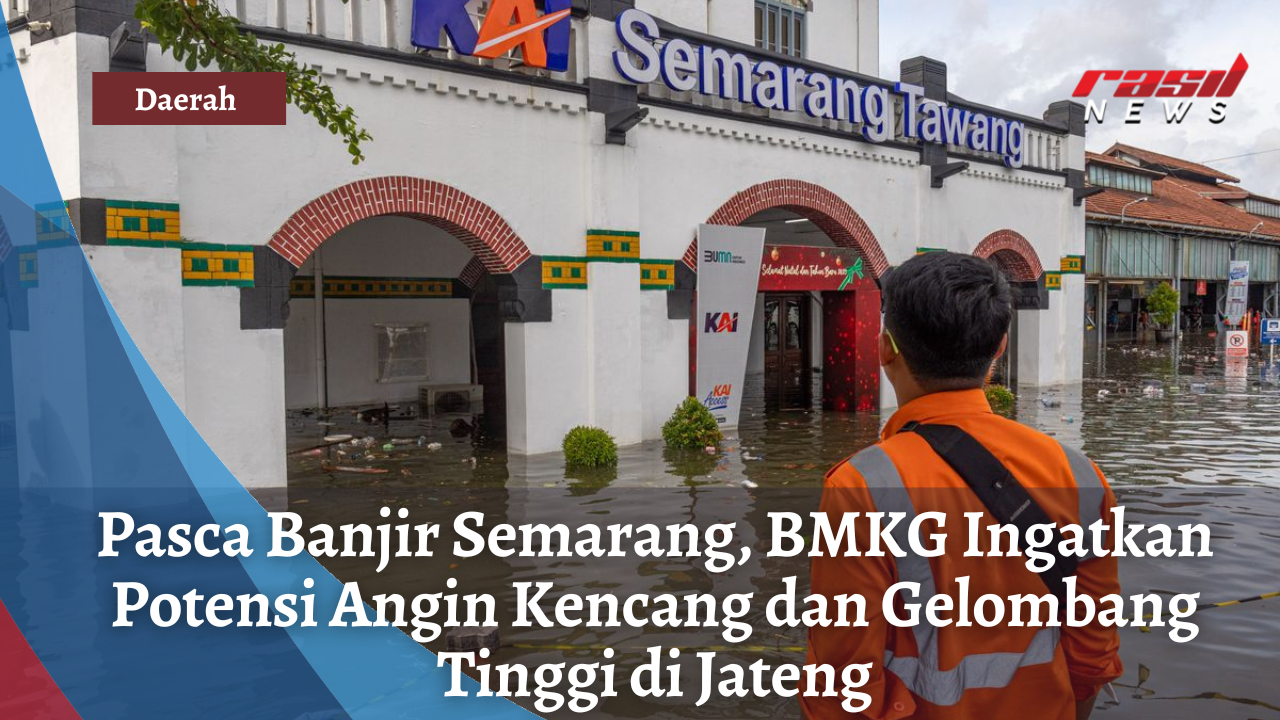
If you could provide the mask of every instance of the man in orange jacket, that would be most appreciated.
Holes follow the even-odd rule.
[[[982,626],[973,622],[935,627],[921,613],[919,625],[901,628],[887,622],[880,600],[892,584],[908,580],[919,581],[919,596],[894,598],[894,616],[908,619],[907,602],[924,608],[931,596],[945,595],[958,602],[962,596],[1049,595],[1048,582],[1029,569],[1023,556],[987,556],[992,546],[984,528],[997,522],[978,495],[916,428],[940,425],[955,426],[973,438],[1013,476],[1052,523],[1089,525],[1099,519],[1109,522],[1115,499],[1101,473],[1083,454],[1043,434],[992,413],[982,388],[994,359],[1003,352],[1013,311],[1009,285],[991,263],[971,256],[941,252],[918,255],[892,271],[883,283],[884,328],[879,341],[879,360],[898,398],[899,408],[882,429],[881,440],[828,472],[821,506],[834,528],[843,512],[905,512],[908,517],[928,512],[945,513],[945,526],[923,519],[922,537],[947,533],[947,553],[936,557],[848,557],[832,551],[811,561],[812,590],[827,597],[858,593],[866,598],[866,627],[814,627],[809,634],[808,664],[829,663],[838,670],[853,663],[872,663],[870,679],[861,689],[872,702],[857,718],[1073,720],[1088,717],[1100,688],[1122,674],[1117,631],[1095,622],[1083,627]],[[1075,573],[1075,594],[1098,598],[1119,591],[1117,562],[1111,555],[1080,560]],[[849,717],[837,699],[801,694],[803,711],[812,720]],[[967,513],[982,513],[983,556],[968,556]],[[867,548],[870,532],[865,524],[854,524],[858,547]]]

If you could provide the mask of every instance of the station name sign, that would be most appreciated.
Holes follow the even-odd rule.
[[[662,39],[657,21],[644,11],[630,8],[617,15],[616,35],[623,46],[612,54],[618,75],[639,86],[660,81],[675,91],[714,95],[775,111],[802,112],[813,118],[847,121],[860,126],[863,139],[877,143],[899,138],[966,147],[973,151],[1000,155],[1008,168],[1022,167],[1027,130],[1022,122],[990,116],[923,97],[923,87],[900,82],[890,89],[768,60],[756,60],[740,52],[704,45],[694,45],[680,38]],[[896,125],[894,93],[902,98],[903,116],[900,132]]]

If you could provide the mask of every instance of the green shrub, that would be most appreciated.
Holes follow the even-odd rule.
[[[662,429],[663,439],[668,447],[683,449],[699,449],[717,444],[723,437],[715,418],[705,406],[694,397],[687,397],[675,410]]]
[[[1171,329],[1179,306],[1179,293],[1168,282],[1162,282],[1146,297],[1146,307],[1151,319],[1163,329]]]
[[[567,467],[576,468],[609,466],[617,464],[617,448],[614,439],[605,431],[599,428],[584,426],[578,426],[569,431],[564,438],[562,448]]]
[[[986,386],[984,390],[987,400],[993,411],[1002,414],[1006,413],[1013,409],[1016,398],[1014,394],[1008,387],[997,384]]]

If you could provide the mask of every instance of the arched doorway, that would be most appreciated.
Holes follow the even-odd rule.
[[[325,436],[348,434],[374,436],[379,446],[392,441],[434,447],[436,443],[502,448],[507,429],[504,319],[498,285],[532,256],[523,242],[495,210],[456,188],[419,178],[389,177],[358,181],[325,194],[293,213],[268,244],[297,269],[289,288],[289,313],[284,329],[285,389],[290,445],[293,450]]]
[[[784,179],[757,184],[734,195],[709,217],[708,224],[759,227],[765,229],[765,250],[747,365],[748,387],[757,386],[766,409],[806,409],[819,397],[824,408],[838,411],[871,410],[879,404],[879,376],[874,343],[880,327],[878,280],[889,264],[873,232],[850,205],[826,188],[800,180]],[[684,263],[697,271],[697,238],[685,252]],[[696,357],[697,327],[691,331],[691,359]]]
[[[1005,275],[1013,291],[1015,308],[1008,335],[1006,351],[996,362],[991,378],[992,382],[1014,388],[1018,385],[1019,327],[1018,317],[1021,310],[1030,307],[1026,299],[1039,296],[1043,267],[1034,249],[1024,236],[1010,229],[1001,229],[987,235],[972,252],[974,256],[986,259],[992,263]]]

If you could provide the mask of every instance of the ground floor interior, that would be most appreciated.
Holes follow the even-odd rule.
[[[1145,300],[1159,284],[1173,281],[1158,279],[1117,279],[1107,280],[1089,279],[1085,289],[1085,333],[1091,335],[1103,334],[1109,339],[1138,339],[1156,329]],[[1227,282],[1198,279],[1184,279],[1178,283],[1180,312],[1177,323],[1182,331],[1217,330],[1223,329],[1223,317],[1226,311]],[[1264,318],[1280,316],[1280,282],[1255,282],[1248,285],[1247,306],[1249,314]]]

